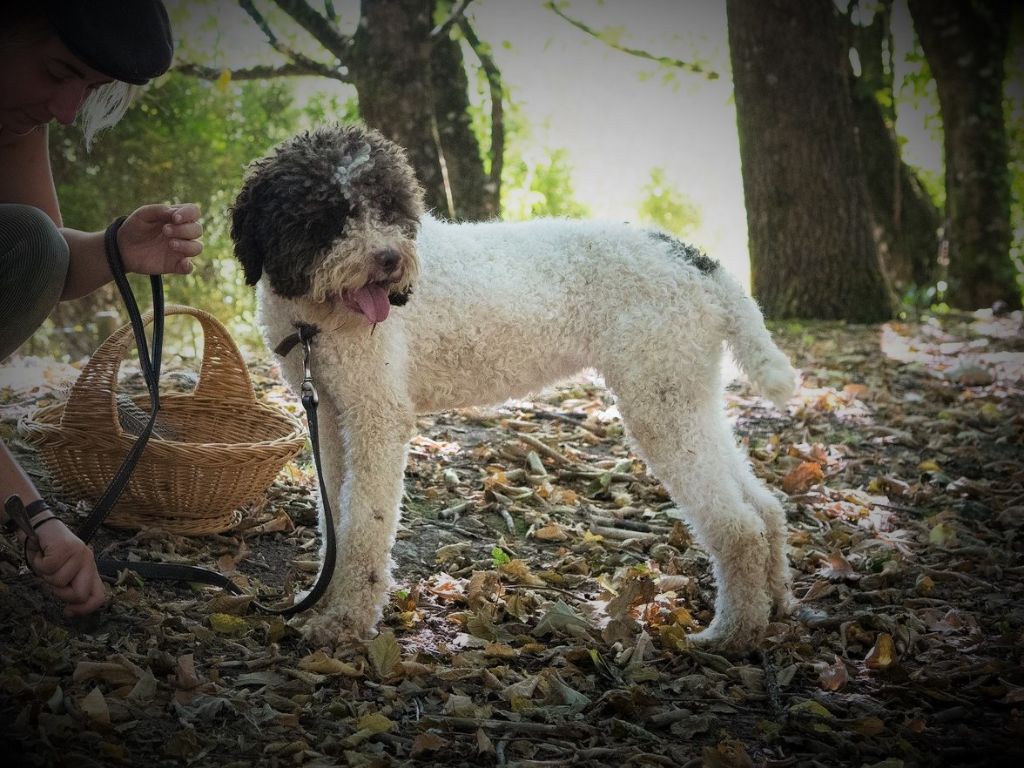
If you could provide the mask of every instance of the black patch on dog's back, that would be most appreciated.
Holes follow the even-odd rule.
[[[669,254],[682,259],[691,264],[704,274],[709,275],[715,272],[719,268],[719,263],[696,248],[660,231],[652,230],[647,232],[648,236],[669,246]]]

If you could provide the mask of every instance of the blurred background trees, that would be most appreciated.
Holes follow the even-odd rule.
[[[530,1],[546,14],[535,29],[515,29],[481,23],[501,0],[326,0],[167,0],[179,39],[175,70],[146,89],[124,120],[85,152],[77,129],[53,129],[53,162],[66,221],[78,228],[102,228],[115,216],[149,200],[195,200],[204,206],[207,249],[193,277],[166,281],[170,299],[212,309],[258,349],[251,331],[252,296],[235,269],[225,223],[246,164],[289,135],[318,121],[362,119],[406,147],[435,215],[462,220],[591,215],[594,189],[580,187],[576,147],[547,147],[519,103],[529,96],[508,83],[499,63],[509,48],[541,36],[567,46],[599,41],[618,62],[644,61],[663,86],[663,99],[686,103],[701,89],[728,83],[730,59],[753,290],[771,316],[877,321],[916,305],[1011,308],[1020,305],[1022,161],[1022,16],[1008,0],[896,0],[728,1],[728,34],[707,47],[669,54],[630,41],[632,23],[604,24],[607,7],[592,0]],[[709,209],[698,181],[690,179],[683,193],[665,161],[646,168],[647,181],[634,188],[632,210],[609,215],[656,224],[681,236],[698,237]],[[109,291],[60,307],[48,332],[36,337],[28,350],[77,357],[90,352],[117,301]],[[923,108],[944,143],[945,174],[915,166],[896,127],[903,111]],[[701,8],[642,2],[630,5],[634,18],[659,12],[681,28]],[[573,75],[583,90],[615,112],[626,91],[608,91],[582,66]],[[622,151],[597,161],[610,185],[631,156]],[[670,142],[659,149],[666,159],[707,149]],[[656,115],[631,114],[639,141]],[[608,129],[598,120],[580,145]],[[214,43],[201,42],[195,30],[209,32]],[[741,228],[744,211],[729,213]],[[714,61],[715,45],[729,52]]]
[[[874,322],[891,318],[891,300],[874,239],[864,165],[857,141],[850,88],[835,10],[830,0],[805,0],[797,11],[792,0],[730,0],[726,5],[749,236],[753,291],[769,316],[850,320],[856,322]]]
[[[909,0],[915,28],[937,88],[942,119],[945,154],[945,225],[947,229],[950,302],[961,307],[987,306],[1002,301],[1020,306],[1020,291],[1014,289],[1015,268],[1008,257],[1011,241],[1010,208],[1010,178],[1006,120],[1004,109],[1005,63],[1010,39],[1012,0]]]

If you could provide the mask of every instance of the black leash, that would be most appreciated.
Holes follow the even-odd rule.
[[[164,299],[161,275],[150,275],[150,282],[153,301],[153,349],[151,358],[140,311],[125,273],[116,237],[118,232],[126,217],[121,216],[107,228],[105,235],[105,249],[106,257],[116,285],[125,303],[132,326],[139,355],[140,365],[150,398],[150,417],[101,498],[96,503],[90,515],[79,529],[78,535],[86,544],[91,540],[121,494],[148,441],[156,421],[160,405],[158,383],[162,353],[164,318]]]
[[[90,541],[122,493],[151,435],[159,410],[159,381],[164,325],[164,301],[161,276],[155,274],[150,278],[153,301],[153,336],[151,357],[140,311],[125,273],[116,237],[125,217],[120,217],[108,227],[105,237],[106,256],[116,284],[126,305],[139,353],[140,365],[150,397],[150,418],[104,493],[78,531],[79,537],[86,542]],[[298,602],[283,607],[267,606],[253,599],[252,606],[260,612],[285,616],[301,612],[313,606],[326,591],[333,575],[336,558],[336,541],[332,514],[321,465],[317,414],[318,396],[313,384],[310,367],[311,341],[320,331],[316,326],[303,325],[278,346],[278,354],[285,355],[297,344],[303,344],[304,352],[301,400],[306,413],[313,456],[318,479],[323,514],[320,520],[325,543],[323,562],[313,586]],[[176,564],[126,561],[97,557],[97,568],[102,575],[116,578],[121,570],[131,570],[144,578],[196,582],[220,587],[233,594],[246,595],[245,591],[222,574],[199,567]]]

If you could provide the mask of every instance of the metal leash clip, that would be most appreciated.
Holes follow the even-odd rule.
[[[316,387],[313,386],[313,375],[309,368],[309,358],[312,353],[313,344],[312,343],[312,335],[307,336],[301,333],[298,335],[302,340],[302,400],[304,403],[307,399],[315,405],[319,402],[319,397],[316,393]]]

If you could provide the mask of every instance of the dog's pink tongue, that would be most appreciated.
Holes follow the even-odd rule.
[[[386,289],[379,285],[368,285],[349,293],[350,297],[357,305],[369,322],[374,323],[382,322],[388,317],[391,307]]]

